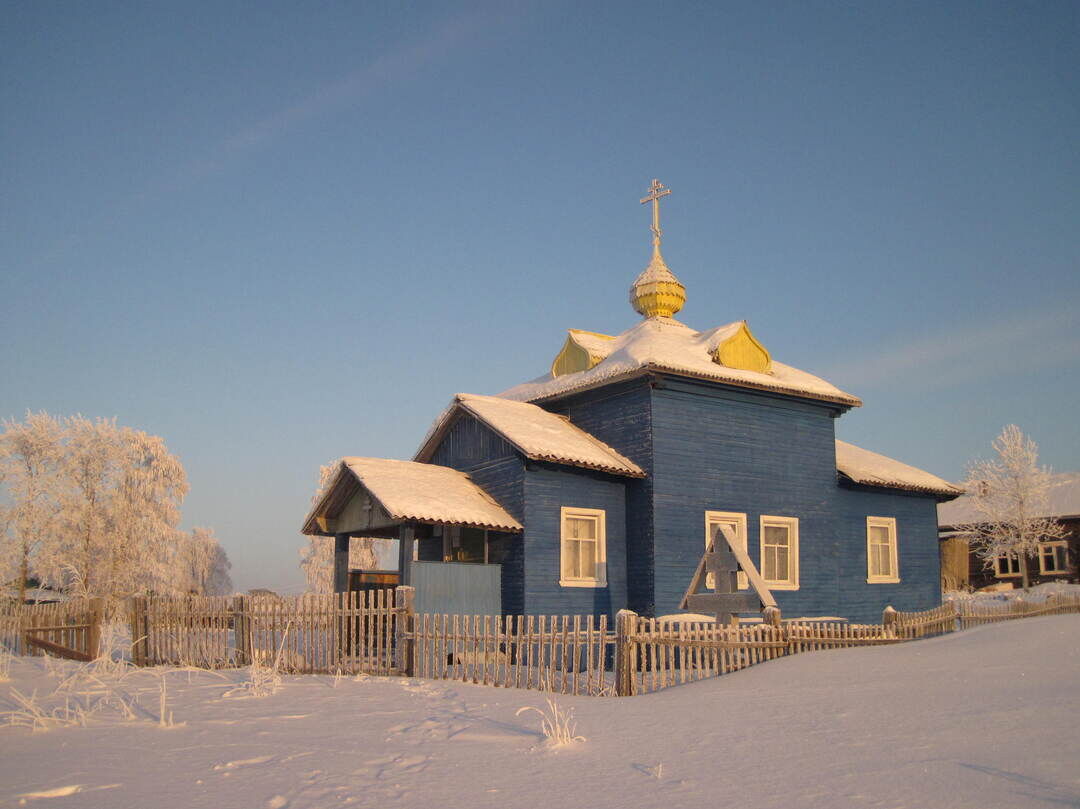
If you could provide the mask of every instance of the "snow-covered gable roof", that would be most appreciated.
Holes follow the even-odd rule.
[[[520,532],[523,526],[464,473],[450,468],[430,464],[379,458],[347,457],[342,459],[338,474],[305,519],[303,534],[319,533],[316,520],[334,500],[341,501],[340,492],[354,481],[362,485],[393,520],[467,525],[494,530]]]
[[[952,498],[962,493],[961,489],[938,476],[888,457],[836,439],[836,462],[838,471],[853,482],[864,485],[921,492]]]
[[[1048,513],[1035,516],[1053,516],[1059,518],[1080,518],[1080,472],[1053,474],[1048,499]],[[970,505],[970,499],[965,495],[951,502],[940,504],[938,508],[939,526],[955,526],[974,522],[979,518]]]
[[[564,417],[547,411],[533,404],[498,397],[469,394],[457,394],[429,432],[414,459],[423,462],[431,458],[440,441],[453,422],[456,414],[462,410],[471,414],[501,436],[528,458],[575,466],[634,477],[644,477],[644,470],[603,442],[573,424]]]
[[[713,353],[722,342],[736,333],[743,326],[742,320],[699,333],[672,318],[653,317],[642,321],[612,340],[590,345],[589,351],[605,352],[604,358],[592,368],[555,377],[550,374],[506,390],[499,396],[520,401],[543,400],[571,392],[607,384],[652,370],[663,371],[745,387],[840,403],[849,406],[861,406],[858,398],[807,372],[773,361],[770,373],[727,367],[714,361]]]

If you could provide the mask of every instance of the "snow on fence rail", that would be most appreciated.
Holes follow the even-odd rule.
[[[138,665],[187,664],[211,669],[276,662],[281,672],[398,674],[572,694],[639,694],[735,671],[778,657],[816,650],[897,643],[997,621],[1080,611],[1080,595],[1054,593],[1042,602],[1016,600],[990,605],[959,601],[921,612],[884,611],[881,625],[805,619],[724,626],[702,621],[684,622],[646,618],[626,610],[619,612],[612,632],[606,616],[517,616],[416,614],[411,587],[390,591],[281,597],[259,596],[130,599],[126,607],[131,619],[133,661]],[[0,607],[0,642],[16,653],[42,653],[36,637],[70,652],[97,653],[101,611],[93,602],[78,601],[52,605]]]

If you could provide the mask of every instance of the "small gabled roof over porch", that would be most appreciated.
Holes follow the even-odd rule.
[[[302,533],[306,535],[331,535],[387,532],[406,523],[462,525],[497,531],[522,532],[523,526],[464,473],[450,468],[429,464],[380,458],[346,457],[341,460],[339,469],[304,521]]]

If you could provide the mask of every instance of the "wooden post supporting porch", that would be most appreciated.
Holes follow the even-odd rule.
[[[348,588],[350,534],[346,533],[335,534],[333,581],[333,592],[338,593],[346,592]]]
[[[415,529],[411,524],[402,524],[399,528],[399,586],[411,585],[411,570],[413,558]]]

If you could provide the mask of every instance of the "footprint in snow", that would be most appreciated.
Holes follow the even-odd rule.
[[[355,774],[379,780],[401,773],[418,773],[425,769],[431,760],[431,756],[421,755],[410,755],[402,754],[397,756],[377,758],[364,762],[365,766],[355,771]]]
[[[212,769],[216,771],[233,769],[248,766],[266,763],[274,758],[272,755],[268,755],[255,758],[231,761],[223,764],[215,764]]]
[[[19,805],[26,805],[28,801],[46,798],[66,797],[77,793],[118,788],[122,786],[118,783],[98,786],[90,786],[79,784],[68,785],[19,794],[14,797],[20,798]]]

